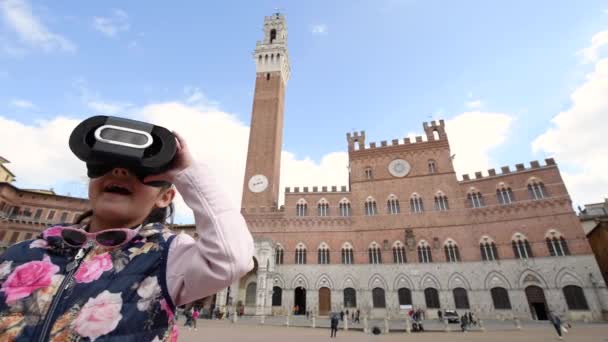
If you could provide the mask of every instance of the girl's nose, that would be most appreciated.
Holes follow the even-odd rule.
[[[115,176],[117,176],[126,177],[130,175],[130,173],[127,169],[123,168],[115,168],[112,170],[112,174]]]

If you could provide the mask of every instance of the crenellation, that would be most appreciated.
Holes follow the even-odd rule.
[[[298,187],[294,187],[294,191],[295,193],[299,193],[300,192],[300,188]]]
[[[405,138],[404,139],[404,144],[410,144],[411,142],[409,137]]]
[[[397,139],[392,139],[392,146],[396,146],[399,145],[399,140]]]
[[[356,131],[351,134],[352,133],[347,133],[348,150],[351,151],[358,150],[356,149],[361,150],[365,149],[365,131],[356,132]]]
[[[322,186],[321,189],[322,192],[327,192],[327,188],[328,190],[327,186]]]
[[[347,192],[347,186],[341,186],[341,192]]]
[[[290,187],[285,187],[285,193],[290,193]]]
[[[317,186],[313,186],[312,188],[312,192],[314,193],[318,192],[318,187]]]
[[[548,158],[546,159],[545,160],[547,166],[553,165],[556,165],[554,158]]]
[[[416,136],[415,139],[416,143],[418,143],[423,142],[422,137],[423,136]]]
[[[463,174],[462,177],[464,181],[466,181],[470,180],[470,178],[468,174]]]
[[[308,191],[309,193],[309,188],[307,187],[303,187],[303,192],[307,193]]]
[[[388,141],[384,140],[380,142],[381,146],[382,147],[386,147],[387,146],[387,142]]]
[[[509,166],[501,166],[501,174],[497,174],[496,170],[493,168],[488,170],[488,175],[484,176],[482,172],[478,171],[474,173],[475,179],[482,179],[487,177],[491,177],[504,175],[511,174],[512,172]],[[515,172],[522,172],[529,171],[535,169],[539,169],[543,167],[539,162],[535,160],[536,161],[530,161],[530,168],[526,169],[524,163],[519,163],[515,165]],[[544,159],[546,163],[545,167],[555,165],[553,158]],[[467,174],[462,174],[463,181],[468,181],[472,178]]]
[[[475,172],[475,177],[476,179],[480,179],[483,178],[482,173],[483,172],[477,171],[479,172]]]
[[[519,163],[515,165],[517,171],[521,171],[525,170],[525,167],[523,163]]]
[[[531,168],[540,168],[540,165],[538,161],[536,160],[530,162]]]
[[[489,176],[495,176],[496,174],[496,172],[494,168],[490,169],[488,171]]]
[[[370,148],[372,149],[376,148],[376,144],[377,143],[373,142],[371,143],[370,144]]]
[[[502,166],[501,168],[501,172],[502,174],[506,174],[510,173],[510,167],[508,166]]]
[[[333,192],[337,192],[337,186],[331,186],[331,191]]]

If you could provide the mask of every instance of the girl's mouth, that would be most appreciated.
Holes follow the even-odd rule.
[[[121,195],[129,195],[133,193],[127,188],[123,186],[113,183],[109,184],[104,187],[104,192]]]

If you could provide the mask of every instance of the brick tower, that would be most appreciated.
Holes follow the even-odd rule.
[[[247,158],[243,189],[242,208],[247,209],[257,207],[264,207],[270,210],[277,208],[279,191],[280,171],[280,164],[282,145],[283,115],[285,90],[290,74],[290,69],[287,46],[287,26],[283,15],[277,13],[265,18],[264,25],[264,41],[257,41],[254,57],[256,64],[256,79],[249,138]]]

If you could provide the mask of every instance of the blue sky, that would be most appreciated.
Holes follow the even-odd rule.
[[[559,145],[560,138],[583,128],[568,125],[576,116],[599,121],[595,129],[604,128],[608,105],[596,91],[582,99],[601,102],[593,106],[576,105],[572,94],[585,87],[594,74],[599,80],[592,89],[605,89],[606,73],[599,68],[608,40],[601,33],[608,29],[608,2],[604,1],[293,1],[241,1],[164,3],[103,1],[79,7],[77,2],[0,0],[0,118],[29,134],[55,134],[48,127],[66,127],[89,115],[104,113],[140,117],[154,112],[163,121],[172,114],[157,113],[155,105],[176,103],[200,113],[222,113],[241,132],[249,126],[255,69],[251,53],[262,36],[263,17],[278,8],[287,15],[292,76],[287,91],[283,149],[291,154],[294,164],[324,169],[324,158],[346,150],[345,132],[366,129],[369,141],[388,140],[422,132],[421,122],[442,118],[456,122],[450,136],[489,137],[488,147],[468,156],[468,146],[455,151],[462,162],[457,171],[474,172],[467,167],[497,167],[555,155],[577,204],[603,200],[608,185],[606,164],[581,164],[578,151]],[[2,140],[0,154],[11,160],[20,186],[50,187],[83,195],[69,178],[55,180],[36,177],[19,155],[20,147]],[[584,141],[577,149],[594,151],[590,156],[606,152],[601,140]],[[71,155],[59,145],[49,153]],[[561,113],[566,113],[561,125],[550,121]],[[476,145],[469,141],[452,147]],[[344,179],[342,172],[329,181]],[[297,181],[297,174],[284,179]]]

